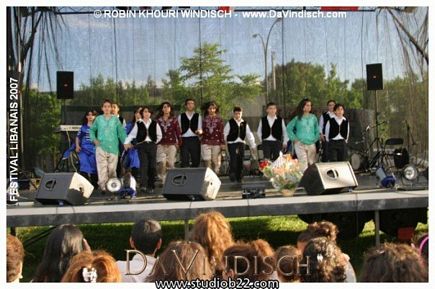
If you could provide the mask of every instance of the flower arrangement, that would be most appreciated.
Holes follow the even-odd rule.
[[[263,175],[268,178],[271,182],[274,188],[279,190],[285,195],[292,196],[303,175],[302,169],[297,159],[293,159],[290,154],[286,154],[281,156],[273,162],[268,161],[270,160],[265,160],[259,163],[259,168]]]

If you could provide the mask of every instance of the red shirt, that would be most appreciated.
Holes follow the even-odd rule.
[[[171,117],[166,120],[166,121],[161,117],[156,120],[159,125],[160,125],[162,132],[162,138],[159,144],[164,145],[170,145],[181,144],[181,130],[178,121],[176,117]]]
[[[202,126],[203,133],[201,142],[202,144],[213,145],[224,145],[225,143],[223,130],[224,132],[224,123],[221,117],[217,116],[213,117],[207,116],[203,119]]]

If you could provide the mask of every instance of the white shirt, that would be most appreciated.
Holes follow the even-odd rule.
[[[329,141],[330,121],[328,120],[325,127],[325,137],[327,142],[329,142]],[[348,141],[349,133],[350,126],[349,128],[349,122],[348,124],[348,134],[346,140],[340,133],[335,137],[331,139],[334,140],[345,140],[347,144]],[[336,116],[332,116],[334,117],[339,126],[344,121],[342,120],[346,120],[345,116],[340,118]]]
[[[321,135],[323,132],[323,128],[325,124],[325,119],[324,121],[323,113],[320,117],[319,122],[319,131]],[[328,111],[327,113],[329,116],[331,118],[335,116],[334,112],[332,112]]]
[[[198,136],[189,128],[183,135],[182,133],[182,137],[191,137]],[[198,130],[202,129],[202,119],[200,114],[198,117]],[[191,112],[186,111],[185,114],[190,121],[195,113],[196,112],[189,113]],[[181,115],[181,113],[178,117],[178,122],[181,130],[182,130]]]
[[[246,124],[246,134],[245,138],[250,148],[256,148],[255,139],[255,138],[251,130],[250,129],[249,125],[245,122]],[[230,131],[230,122],[228,121],[225,126],[224,129],[224,139],[226,140],[228,135]],[[239,137],[234,141],[227,141],[228,144],[236,143],[241,142],[241,143],[245,143],[245,140],[243,140]],[[235,120],[237,125],[240,127],[240,123],[244,121],[243,119],[238,120],[234,119]]]
[[[289,139],[287,134],[286,127],[284,120],[283,118],[282,121],[282,126],[283,144],[286,145]],[[262,120],[260,119],[259,125],[257,130],[257,134],[261,142],[262,140]],[[269,126],[272,127],[277,117],[276,115],[272,117],[268,115],[267,114],[267,118]],[[270,136],[263,140],[270,141],[277,141],[277,139],[275,139],[270,133]]]
[[[146,262],[147,262],[145,270],[139,274],[135,275],[127,275],[127,261],[118,261],[116,262],[122,276],[122,282],[134,282],[138,283],[145,282],[145,280],[151,273],[153,268],[156,261],[156,258],[146,255]],[[135,274],[142,270],[144,265],[144,260],[142,256],[137,254],[129,261],[130,265],[130,273]]]
[[[142,122],[144,123],[147,130],[148,130],[150,125],[151,125],[152,121],[151,119],[147,119],[149,120],[145,122],[142,118],[135,123],[135,124],[133,128],[125,140],[124,144],[128,144],[132,142],[131,141],[137,137],[138,128],[137,126],[137,122]],[[160,125],[157,124],[156,127],[156,132],[157,138],[155,143],[159,143],[162,138],[162,132],[161,130]],[[145,142],[150,142],[152,141],[148,133],[145,139]]]

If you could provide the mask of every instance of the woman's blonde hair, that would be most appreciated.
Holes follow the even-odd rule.
[[[220,212],[214,211],[209,211],[211,212],[204,213],[197,216],[194,223],[190,238],[193,241],[197,242],[203,246],[211,263],[215,264],[216,271],[221,272],[224,266],[221,261],[222,260],[223,252],[234,244],[234,241],[230,224]]]

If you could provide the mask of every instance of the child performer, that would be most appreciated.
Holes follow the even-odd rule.
[[[180,150],[181,167],[199,167],[201,150],[199,137],[202,133],[202,119],[199,113],[195,113],[195,100],[189,98],[185,100],[185,112],[179,115],[178,120],[181,130],[181,134],[182,138]]]
[[[325,126],[325,138],[328,144],[328,157],[330,162],[339,161],[347,161],[347,146],[349,135],[349,122],[344,116],[344,106],[341,104],[336,104],[334,108],[334,116],[330,119],[328,121]]]
[[[165,182],[167,168],[171,169],[175,167],[176,155],[177,150],[181,143],[181,130],[177,118],[173,114],[172,109],[172,105],[168,102],[163,102],[160,106],[158,115],[156,120],[160,127],[162,131],[162,138],[160,142],[157,146],[157,153],[158,175],[162,182]]]
[[[112,114],[118,118],[123,126],[124,127],[126,126],[126,122],[124,118],[119,114],[120,110],[120,108],[118,104],[116,103],[112,103]]]
[[[157,144],[162,138],[162,134],[159,124],[151,119],[152,110],[147,106],[144,106],[141,112],[142,119],[138,120],[125,140],[124,145],[125,149],[129,149],[133,147],[131,143],[132,139],[136,139],[135,149],[136,147],[139,153],[141,182],[140,186],[140,190],[149,194],[153,194],[155,188],[156,162]]]
[[[316,161],[316,148],[315,144],[319,138],[319,129],[316,116],[311,113],[312,105],[311,101],[306,98],[299,103],[294,114],[295,116],[289,123],[287,126],[287,132],[290,138],[294,143],[295,151],[298,159],[302,164],[304,170]]]
[[[221,163],[221,151],[225,149],[225,144],[223,131],[224,125],[222,118],[218,115],[219,109],[215,101],[209,101],[205,106],[204,119],[202,125],[203,133],[201,143],[201,154],[202,158],[205,162],[205,166],[211,168],[217,174],[219,174]]]
[[[288,136],[286,130],[284,119],[278,116],[277,115],[277,107],[275,103],[271,102],[267,104],[266,109],[267,115],[261,118],[257,131],[258,136],[262,143],[262,147],[264,158],[273,161],[277,159],[281,150],[287,148]]]
[[[97,178],[97,168],[95,151],[95,147],[94,143],[90,140],[90,134],[89,130],[93,123],[96,116],[96,111],[92,110],[88,110],[85,114],[79,131],[76,137],[76,147],[75,149],[78,155],[80,163],[80,173],[84,176],[94,185],[95,185]]]
[[[96,146],[96,156],[98,176],[98,184],[103,193],[106,191],[106,187],[107,181],[111,178],[116,177],[116,169],[118,161],[119,145],[118,147],[119,141],[124,142],[126,137],[126,134],[122,125],[118,118],[112,115],[111,111],[112,109],[112,104],[110,100],[105,99],[102,106],[103,115],[98,115],[90,129],[90,137]]]
[[[325,137],[325,128],[326,124],[330,118],[331,119],[334,115],[334,108],[336,104],[336,101],[331,99],[327,103],[328,111],[323,113],[320,117],[319,120],[319,124],[320,138],[322,145],[322,152],[323,150],[321,162],[327,162],[328,160],[328,155],[327,143]]]
[[[226,140],[230,159],[230,171],[229,175],[232,182],[241,182],[242,176],[242,170],[245,147],[245,139],[249,146],[250,146],[253,157],[255,160],[257,158],[256,149],[255,138],[249,126],[242,118],[242,109],[239,107],[234,107],[233,112],[233,118],[229,120],[226,124],[224,128],[224,136]]]
[[[124,152],[125,155],[123,163],[124,169],[129,170],[130,168],[132,175],[136,178],[138,178],[138,171],[140,168],[140,163],[139,156],[138,152],[136,148],[132,148]],[[141,113],[142,107],[138,107],[135,111],[132,121],[128,122],[125,128],[126,133],[127,135],[130,133],[134,126],[136,122],[140,120],[142,118]]]

